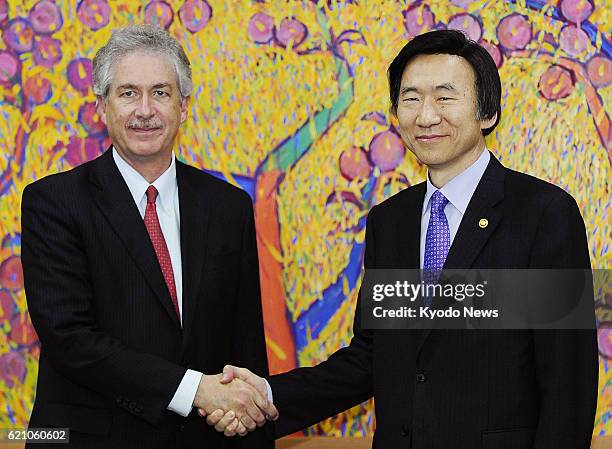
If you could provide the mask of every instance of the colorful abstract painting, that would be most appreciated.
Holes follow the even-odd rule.
[[[611,257],[610,182],[612,178],[612,136],[609,111],[612,97],[611,20],[609,7],[590,0],[436,0],[411,2],[383,0],[327,1],[272,0],[268,1],[174,0],[164,1],[48,0],[32,1],[0,0],[0,381],[0,426],[26,426],[35,393],[39,344],[27,313],[20,259],[20,198],[25,185],[45,175],[72,168],[99,155],[109,145],[105,129],[96,113],[91,81],[92,58],[114,29],[132,23],[149,23],[164,27],[183,43],[192,62],[195,88],[188,119],[179,136],[177,153],[181,159],[245,189],[255,203],[268,355],[273,373],[315,364],[349,342],[362,261],[365,218],[371,206],[424,178],[425,170],[403,146],[390,113],[385,68],[408,39],[429,29],[459,28],[487,48],[499,68],[504,86],[501,125],[487,139],[487,146],[509,167],[535,175],[565,188],[577,199],[586,223],[593,267],[609,269]],[[612,333],[603,326],[600,332],[600,396],[595,435],[612,434]],[[308,434],[368,435],[376,424],[371,401],[311,428]],[[597,304],[601,324],[612,322],[612,297],[598,291]]]

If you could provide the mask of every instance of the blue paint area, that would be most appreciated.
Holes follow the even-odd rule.
[[[360,277],[365,246],[365,243],[355,243],[351,250],[347,266],[338,278],[336,282],[324,290],[321,298],[311,305],[309,309],[302,313],[298,318],[294,324],[295,345],[298,351],[302,349],[308,344],[309,338],[314,339],[318,338],[321,331],[331,319],[341,305],[347,298],[344,293],[343,288],[345,278],[351,291],[355,288]],[[367,204],[371,207],[372,196],[373,190],[376,183],[376,178],[371,178],[362,191],[362,197]],[[356,233],[360,231],[366,226],[366,216],[360,220]]]
[[[256,180],[251,177],[232,174],[233,179],[237,182],[239,187],[246,191],[250,196],[253,202],[255,199],[255,188]],[[227,182],[230,182],[223,173],[217,171],[209,170],[203,170],[207,173],[217,178]]]
[[[341,304],[347,299],[343,291],[343,279],[346,278],[350,289],[354,289],[361,273],[361,265],[365,243],[358,243],[353,245],[350,255],[348,265],[337,281],[326,289],[322,295],[322,299],[318,300],[306,311],[299,317],[294,325],[295,342],[298,350],[303,349],[308,343],[309,332],[311,339],[316,339],[321,331],[337,311]],[[365,219],[359,224],[365,227]]]

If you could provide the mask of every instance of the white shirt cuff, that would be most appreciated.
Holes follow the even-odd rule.
[[[264,377],[265,384],[266,382],[267,394],[267,398],[269,402],[273,404],[273,396],[271,387],[267,380]]]
[[[186,372],[173,397],[167,408],[167,409],[176,413],[184,417],[187,417],[193,408],[193,402],[200,382],[202,377],[203,373],[188,369]]]

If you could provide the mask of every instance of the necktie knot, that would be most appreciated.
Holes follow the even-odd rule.
[[[431,201],[431,207],[432,211],[439,213],[443,212],[444,208],[445,208],[449,201],[441,192],[440,190],[436,190],[432,196]]]
[[[146,191],[147,201],[148,204],[154,204],[156,200],[158,193],[157,189],[152,185],[150,185],[147,189]]]

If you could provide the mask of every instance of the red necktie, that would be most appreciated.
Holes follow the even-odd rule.
[[[162,231],[156,211],[156,200],[158,192],[154,186],[150,185],[147,189],[146,193],[147,197],[147,204],[144,217],[144,222],[154,248],[161,270],[170,294],[177,315],[180,318],[177,295],[171,259],[169,253]]]

